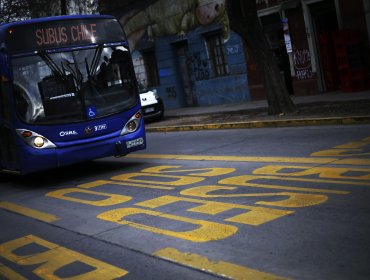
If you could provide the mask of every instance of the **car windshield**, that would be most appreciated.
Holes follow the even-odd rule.
[[[24,122],[32,124],[61,123],[75,122],[97,118],[124,111],[135,105],[137,101],[137,92],[134,74],[128,49],[122,46],[102,47],[74,50],[75,51],[53,53],[39,52],[31,56],[16,58],[12,59],[14,79],[14,94],[17,113]]]

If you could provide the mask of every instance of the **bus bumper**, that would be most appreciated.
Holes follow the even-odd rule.
[[[21,156],[21,174],[27,174],[36,172],[70,165],[96,159],[113,156],[118,157],[123,156],[136,151],[146,149],[146,140],[145,133],[133,133],[127,135],[114,137],[109,139],[105,139],[100,141],[96,141],[89,143],[85,143],[82,145],[73,145],[42,150],[38,150],[31,147],[27,147]]]

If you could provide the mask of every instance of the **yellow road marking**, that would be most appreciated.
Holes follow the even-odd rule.
[[[177,263],[178,263],[218,275],[222,277],[226,277],[232,279],[236,279],[241,280],[245,279],[262,280],[268,280],[289,279],[286,278],[263,272],[243,266],[230,263],[222,261],[212,261],[203,256],[197,254],[189,253],[183,253],[173,248],[164,248],[154,253],[155,256]]]
[[[216,215],[221,213],[227,211],[234,209],[242,209],[247,211],[232,217],[223,220],[228,221],[245,224],[257,226],[265,223],[279,218],[294,213],[294,211],[287,210],[283,210],[261,207],[257,206],[239,205],[241,204],[228,203],[190,198],[180,197],[167,195],[165,196],[159,197],[145,201],[139,202],[134,205],[155,209],[164,206],[181,202],[188,202],[197,204],[201,204],[200,205],[188,209],[187,211],[206,214],[211,215]]]
[[[236,171],[236,168],[228,168],[212,167],[200,168],[182,169],[182,166],[177,166],[159,165],[161,166],[156,166],[143,169],[141,172],[148,173],[182,173],[186,172],[186,174],[194,176],[199,176],[212,177],[230,174]]]
[[[299,177],[302,177],[314,175],[319,178],[321,178],[324,182],[328,179],[338,179],[342,181],[337,181],[334,183],[339,183],[345,180],[355,180],[370,181],[370,168],[340,167],[314,167],[310,166],[290,165],[265,165],[265,166],[252,170],[252,174],[257,175],[274,175],[286,177],[286,176],[300,179]],[[347,174],[351,174],[353,171],[357,176],[345,175]],[[364,184],[369,185],[369,182]]]
[[[324,179],[317,179],[290,177],[278,174],[279,176],[272,176],[264,175],[262,176],[258,175],[254,176],[258,179],[260,178],[265,179],[274,180],[272,179],[283,181],[293,181],[308,182],[319,183],[323,183],[327,184],[328,183],[333,184],[352,185],[365,186],[369,186],[369,182],[347,181],[334,180]],[[346,194],[350,192],[345,192],[341,194]],[[329,190],[326,191],[330,192]],[[280,177],[280,176],[282,176],[284,177]],[[259,173],[254,173],[257,174]],[[249,175],[252,176],[254,175]]]
[[[257,188],[277,189],[279,190],[298,191],[313,192],[322,193],[341,194],[345,195],[351,193],[348,191],[343,191],[323,189],[313,188],[299,187],[279,185],[268,184],[254,183],[249,182],[259,179],[269,179],[286,180],[288,181],[292,179],[286,177],[282,178],[271,176],[263,176],[245,175],[237,176],[224,179],[218,181],[218,184],[227,185],[241,186]],[[293,181],[299,181],[298,179]],[[301,180],[304,181],[306,180]]]
[[[280,163],[290,163],[313,164],[332,164],[355,165],[370,165],[370,159],[354,158],[340,159],[342,158],[324,157],[317,158],[311,157],[260,157],[226,156],[208,156],[204,155],[196,156],[190,155],[152,154],[130,154],[125,157],[131,158],[144,159],[163,159],[180,160],[203,161],[217,161],[240,162],[257,162]]]
[[[209,193],[221,190],[222,191],[235,190],[239,187],[219,186],[200,186],[180,191],[180,195],[207,198],[225,198],[248,197],[254,197],[258,198],[269,197],[284,197],[280,200],[268,201],[258,201],[254,204],[269,205],[283,207],[304,207],[316,205],[326,202],[329,198],[325,195],[307,194],[288,192],[264,193],[235,193],[229,194],[225,193],[221,194],[209,194]]]
[[[87,189],[97,187],[99,186],[112,184],[117,185],[132,187],[149,188],[156,189],[171,190],[175,188],[173,187],[159,186],[151,184],[152,185],[144,184],[139,184],[130,182],[120,181],[102,180],[98,180],[96,181],[90,182],[78,185],[78,187]]]
[[[49,223],[56,222],[54,221],[60,220],[60,218],[54,215],[46,213],[26,207],[18,205],[14,203],[8,202],[2,201],[4,202],[0,202],[0,208],[16,213],[29,217],[42,221]]]
[[[127,225],[139,229],[144,230],[158,234],[161,234],[195,242],[206,242],[224,239],[234,235],[238,230],[237,226],[227,225],[209,221],[193,219],[154,211],[136,208],[122,208],[120,209],[114,209],[98,215],[97,218],[123,225]],[[154,217],[158,217],[169,220],[178,221],[196,226],[195,230],[179,231],[174,231],[129,221],[125,218],[130,216],[143,214]]]
[[[45,240],[33,235],[29,235],[0,244],[0,256],[18,265],[25,266],[33,266],[33,273],[41,279],[76,279],[74,280],[102,279],[107,280],[116,279],[125,275],[129,272],[128,271],[82,254]],[[91,268],[92,270],[79,272],[77,269],[72,272],[77,273],[70,277],[61,278],[57,276],[58,271],[77,261],[83,263]],[[31,245],[36,245],[36,248],[41,246],[43,250],[38,250],[25,256],[24,254],[19,254],[24,247],[28,247]]]
[[[349,149],[331,148],[333,149],[324,150],[312,153],[311,155],[314,156],[333,156],[346,157],[350,156],[354,157],[359,156],[363,156],[370,155],[370,153],[366,153],[362,152],[364,150],[362,149]]]
[[[133,197],[123,195],[92,191],[83,189],[75,188],[65,188],[61,189],[47,193],[45,196],[79,203],[91,205],[100,207],[116,205],[130,201]],[[91,200],[83,198],[78,198],[67,195],[72,193],[85,195],[91,195],[102,198],[98,200]]]
[[[312,153],[311,156],[333,156],[346,157],[350,156],[354,157],[359,156],[370,155],[370,153],[365,149],[361,149],[366,146],[370,145],[370,137],[366,137],[368,138],[361,139],[360,141],[349,142],[341,145],[339,145],[330,149],[320,151]]]
[[[5,266],[1,263],[0,264],[0,276],[2,276],[6,279],[19,280],[28,280],[22,276],[11,269]]]
[[[140,183],[149,184],[149,185],[153,183],[161,185],[180,186],[190,185],[201,182],[206,179],[204,177],[190,176],[179,176],[163,174],[155,173],[134,172],[132,173],[124,173],[113,177],[110,179],[114,180],[131,183]],[[132,179],[139,177],[147,177],[149,180],[139,179]],[[161,178],[164,181],[160,181]]]

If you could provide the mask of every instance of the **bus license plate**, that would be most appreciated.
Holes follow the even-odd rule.
[[[155,110],[154,107],[150,107],[145,109],[145,113],[149,113],[154,111]]]
[[[142,145],[144,143],[144,139],[142,138],[137,138],[139,139],[129,140],[131,141],[126,141],[126,146],[128,149],[133,147]]]

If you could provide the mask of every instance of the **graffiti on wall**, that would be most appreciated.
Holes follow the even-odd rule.
[[[143,9],[131,11],[121,17],[120,21],[123,26],[132,49],[136,49],[138,43],[141,39],[146,38],[150,41],[153,41],[155,37],[168,36],[175,35],[182,36],[199,26],[204,26],[215,22],[223,24],[223,37],[225,41],[229,38],[229,30],[230,32],[229,21],[225,6],[225,0],[186,0],[182,1],[164,0],[157,0],[152,3]]]
[[[243,48],[241,44],[233,44],[235,45],[230,45],[226,46],[226,50],[228,55],[235,55],[240,53],[242,49]]]
[[[201,53],[202,52],[194,52],[189,58],[189,62],[191,66],[192,72],[196,81],[207,80],[210,78],[210,72],[209,68],[208,59],[204,58],[202,58]]]
[[[177,95],[175,86],[170,86],[172,87],[167,87],[166,90],[167,97],[172,98],[176,98]]]
[[[295,68],[296,77],[297,79],[302,80],[309,79],[313,77],[312,70],[311,59],[311,55],[309,50],[305,49],[300,49],[302,50],[295,50],[293,54],[294,70]]]

